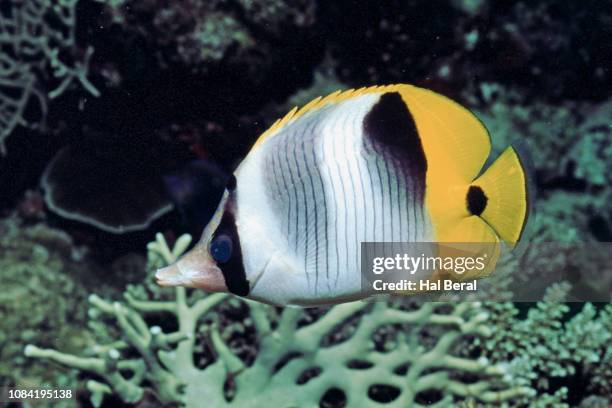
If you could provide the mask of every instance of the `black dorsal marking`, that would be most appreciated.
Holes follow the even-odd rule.
[[[382,95],[379,100],[364,118],[363,123],[364,133],[367,139],[363,142],[368,142],[375,152],[392,161],[401,165],[402,169],[413,181],[414,189],[414,196],[421,204],[425,195],[425,179],[427,168],[427,161],[420,137],[413,117],[399,92],[390,92]]]
[[[468,190],[466,199],[468,211],[473,215],[480,216],[485,209],[488,201],[488,199],[481,187],[477,186],[470,186]]]
[[[218,227],[213,236],[211,241],[215,239],[218,235],[225,234],[231,238],[233,246],[231,257],[227,262],[217,265],[222,271],[227,288],[232,293],[241,296],[248,296],[250,289],[249,282],[246,277],[241,250],[241,244],[237,229],[230,198]]]

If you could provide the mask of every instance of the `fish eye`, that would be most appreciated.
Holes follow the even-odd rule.
[[[232,240],[229,235],[225,234],[221,234],[213,239],[209,247],[209,253],[217,263],[223,264],[229,261],[232,255],[233,245]]]

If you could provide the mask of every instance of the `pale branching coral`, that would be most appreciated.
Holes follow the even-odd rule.
[[[479,302],[407,304],[393,301],[347,303],[326,309],[305,310],[294,308],[278,309],[246,300],[241,326],[223,330],[223,308],[237,299],[225,294],[191,294],[179,287],[168,300],[141,299],[133,289],[125,293],[125,303],[106,301],[95,295],[90,296],[92,321],[110,317],[120,329],[122,339],[103,339],[85,358],[31,345],[24,348],[27,356],[47,359],[94,374],[99,379],[87,382],[94,404],[99,406],[105,393],[115,392],[124,402],[140,401],[149,387],[162,403],[198,407],[205,401],[207,406],[268,406],[272,400],[275,406],[336,406],[343,403],[353,407],[367,406],[410,407],[435,402],[434,406],[446,406],[467,398],[483,403],[495,403],[530,394],[530,388],[516,385],[508,375],[504,364],[492,364],[489,359],[477,356],[459,356],[457,351],[465,337],[487,337],[491,332],[489,317]],[[179,237],[172,251],[159,233],[157,240],[149,245],[149,261],[153,264],[172,262],[184,251],[191,239],[187,236]],[[233,332],[242,335],[252,328],[255,332],[250,358],[240,356],[226,333]],[[204,349],[210,352],[205,364],[200,364],[196,355],[201,348],[200,335],[204,336]]]
[[[538,389],[538,400],[541,406],[568,406],[566,400],[568,393],[573,392],[565,387],[577,384],[576,377],[581,375],[589,379],[587,387],[590,392],[604,396],[609,395],[609,385],[612,381],[612,368],[610,358],[612,341],[610,305],[599,311],[590,303],[586,303],[579,312],[569,319],[567,318],[570,308],[564,302],[571,287],[566,283],[551,285],[542,301],[537,303],[536,307],[530,308],[525,319],[518,317],[519,311],[513,303],[484,303],[491,313],[493,324],[493,334],[481,343],[481,339],[476,339],[473,345],[483,347],[487,356],[496,362],[509,362],[508,369],[513,372],[518,383]],[[529,398],[515,401],[532,406],[533,400]]]
[[[34,99],[40,107],[41,117],[44,118],[47,108],[47,100],[60,96],[74,81],[78,81],[91,95],[98,96],[98,91],[87,78],[88,66],[93,49],[88,47],[82,59],[77,58],[76,29],[76,6],[79,0],[36,0],[20,1],[10,0],[3,3],[0,9],[0,154],[5,154],[4,141],[16,127],[28,123],[24,116],[27,105]],[[53,87],[46,91],[45,82],[49,83]]]

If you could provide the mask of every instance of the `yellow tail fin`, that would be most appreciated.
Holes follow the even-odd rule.
[[[525,229],[529,211],[529,199],[528,179],[524,165],[513,147],[508,147],[492,165],[479,177],[470,184],[467,199],[468,209],[472,214],[477,215],[487,222],[500,238],[513,248],[520,239]]]

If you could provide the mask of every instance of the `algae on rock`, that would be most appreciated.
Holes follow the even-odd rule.
[[[86,320],[86,290],[73,278],[87,268],[78,258],[83,255],[76,249],[70,237],[62,231],[52,229],[43,225],[25,226],[16,216],[0,220],[0,277],[2,284],[0,295],[0,377],[10,384],[34,387],[68,385],[74,387],[76,376],[74,372],[62,371],[50,371],[39,365],[33,365],[22,356],[22,349],[24,344],[35,340],[46,347],[55,347],[74,352],[84,347],[87,343]]]

